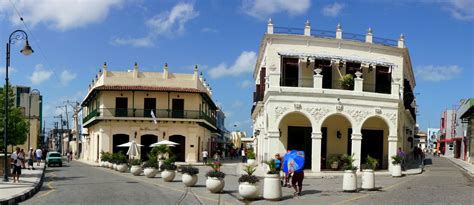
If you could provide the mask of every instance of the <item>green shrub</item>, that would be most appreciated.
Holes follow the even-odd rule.
[[[253,150],[251,149],[250,148],[247,152],[247,159],[255,159],[255,154]]]
[[[341,84],[341,86],[345,89],[352,89],[354,86],[354,80],[352,74],[347,74],[345,75],[341,78],[339,80]]]
[[[130,165],[133,166],[137,166],[141,164],[141,161],[138,159],[133,159],[129,161]]]
[[[172,158],[168,159],[166,159],[160,167],[161,170],[176,170],[177,168],[177,167],[174,163],[174,159]]]
[[[369,155],[368,155],[366,159],[366,165],[368,169],[370,169],[375,170],[378,164],[378,163],[377,159],[373,158]]]
[[[393,157],[392,155],[392,164],[394,165],[401,164],[403,160],[403,157],[402,157],[398,155],[394,155]]]
[[[155,168],[155,170],[158,166],[158,162],[157,164],[156,158],[154,159],[150,159],[143,164],[142,167],[145,168]]]
[[[276,168],[276,160],[274,159],[272,159],[268,161],[263,162],[268,165],[269,169],[267,173],[268,174],[279,174],[279,172]]]
[[[354,155],[349,155],[345,154],[341,157],[341,161],[343,164],[343,169],[346,170],[357,170],[357,167],[353,165],[354,160],[355,162]]]
[[[180,172],[184,174],[188,174],[192,176],[197,175],[199,173],[199,169],[195,167],[188,165],[184,165],[186,166],[181,166],[180,168]]]

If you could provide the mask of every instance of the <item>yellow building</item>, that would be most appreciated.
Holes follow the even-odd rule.
[[[144,145],[141,149],[141,160],[147,160],[147,153],[151,150],[150,145],[161,140],[169,140],[181,144],[171,148],[178,161],[195,162],[201,159],[200,153],[205,149],[209,150],[211,141],[211,133],[216,131],[216,106],[212,99],[212,90],[202,77],[198,75],[198,70],[196,66],[193,74],[181,74],[169,72],[168,66],[165,65],[163,72],[140,72],[136,63],[133,69],[125,72],[108,71],[105,63],[102,71],[100,71],[89,87],[88,93],[82,103],[83,109],[83,127],[88,129],[82,144],[83,159],[91,161],[99,161],[101,151],[112,152],[122,151],[126,154],[127,148],[121,148],[116,146],[134,140],[138,143]]]

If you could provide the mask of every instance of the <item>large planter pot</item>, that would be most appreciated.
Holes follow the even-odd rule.
[[[113,163],[109,162],[108,163],[108,168],[112,169],[113,167]]]
[[[401,177],[402,175],[401,164],[396,164],[392,166],[391,176],[392,175],[394,177]]]
[[[343,180],[343,191],[352,192],[357,190],[357,177],[355,171],[356,170],[346,170],[344,171]]]
[[[336,170],[337,170],[339,166],[339,162],[335,161],[336,162],[332,162],[330,166],[331,166],[331,169]]]
[[[247,165],[252,166],[256,166],[257,164],[256,160],[254,159],[247,159]]]
[[[149,178],[151,178],[155,177],[158,172],[159,171],[155,168],[145,168],[144,171],[144,175]]]
[[[130,169],[130,172],[135,176],[137,176],[141,174],[142,170],[141,166],[137,165],[133,165]]]
[[[161,166],[164,162],[164,160],[158,160],[158,167],[160,171],[162,171],[161,168]]]
[[[282,190],[281,186],[280,175],[278,174],[267,174],[266,176],[265,174],[264,182],[263,197],[268,200],[280,200],[282,195]]]
[[[117,170],[117,164],[114,163],[112,167],[113,170]]]
[[[191,187],[193,186],[197,183],[198,177],[197,175],[190,175],[185,173],[183,174],[182,175],[182,182],[186,185],[184,186]]]
[[[165,168],[165,170],[161,172],[161,176],[165,182],[170,182],[174,180],[176,174],[175,170],[166,170]]]
[[[128,165],[126,164],[118,164],[117,167],[117,171],[122,172],[126,172],[128,169]]]
[[[208,177],[208,179],[206,181],[206,188],[212,193],[218,193],[222,191],[225,185],[225,183],[224,179],[221,179],[213,177]]]
[[[244,182],[239,184],[239,194],[245,199],[254,199],[258,197],[259,195],[259,187],[258,183],[252,184],[251,184],[247,182]]]
[[[369,190],[373,190],[375,187],[375,175],[373,170],[371,169],[365,169],[367,170],[363,170],[362,175],[362,184],[361,188],[364,189]]]

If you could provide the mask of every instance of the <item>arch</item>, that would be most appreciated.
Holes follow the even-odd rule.
[[[392,129],[396,127],[396,125],[392,124],[390,120],[384,115],[369,115],[361,121],[361,129],[363,126],[367,121],[368,120],[372,118],[377,118],[383,121],[388,128],[389,130],[389,135],[397,135],[393,132],[397,129]]]
[[[334,157],[338,157],[344,154],[352,155],[357,150],[353,150],[352,145],[352,134],[359,131],[354,131],[354,124],[349,116],[345,114],[341,113],[332,113],[324,117],[322,121],[319,128],[321,132],[321,150],[320,148],[321,156],[321,163],[320,165],[322,169],[326,169],[330,168],[329,159]],[[341,164],[338,164],[340,169]]]
[[[171,135],[173,136],[169,136],[169,140],[180,144],[173,147],[171,147],[171,150],[175,157],[176,157],[176,161],[183,162],[185,162],[186,150],[186,137],[181,135]]]
[[[296,113],[304,115],[310,122],[311,126],[312,127],[316,127],[316,122],[314,118],[308,113],[302,110],[293,110],[285,112],[278,117],[277,118],[274,125],[279,126],[281,122],[285,117],[286,116],[290,114]],[[314,130],[313,131],[314,133]]]
[[[368,155],[378,160],[379,163],[377,169],[384,169],[388,168],[389,160],[388,152],[389,152],[388,142],[388,138],[390,131],[390,127],[386,120],[380,116],[374,115],[365,119],[361,125],[361,132],[362,136],[361,145],[361,164],[364,164]]]
[[[323,116],[319,122],[320,122],[319,127],[322,128],[323,123],[329,118],[333,116],[338,115],[343,117],[349,121],[351,127],[356,127],[357,125],[357,124],[351,116],[346,113],[342,112],[332,112],[334,113],[330,113]],[[316,130],[316,132],[321,132],[321,130]]]
[[[143,145],[140,149],[140,158],[143,162],[144,161],[148,160],[148,154],[151,150],[153,148],[149,146],[152,144],[158,142],[158,136],[151,134],[145,134],[140,137],[140,144]]]
[[[287,150],[301,150],[305,152],[305,169],[311,169],[312,157],[312,136],[313,128],[312,123],[310,118],[302,112],[289,112],[281,119],[278,125],[279,136],[280,134],[279,140],[282,146],[278,149],[283,153]]]
[[[122,151],[123,154],[126,154],[128,150],[128,147],[117,147],[118,145],[123,144],[129,142],[129,135],[125,134],[114,134],[112,138],[112,149],[113,153],[118,153],[116,152]]]

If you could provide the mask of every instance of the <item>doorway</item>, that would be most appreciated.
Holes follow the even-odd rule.
[[[128,147],[117,147],[118,145],[123,144],[129,142],[129,135],[123,134],[117,134],[113,135],[113,149],[112,147],[113,153],[117,153],[121,151],[122,151],[123,154],[126,154],[128,150]]]
[[[128,107],[128,98],[122,97],[117,97],[115,101],[116,101],[115,116],[116,117],[127,117],[128,115],[127,111]]]
[[[365,164],[366,162],[366,157],[369,155],[373,158],[377,159],[378,163],[377,167],[379,170],[382,166],[383,158],[384,136],[383,138],[384,134],[383,130],[376,130],[362,129],[361,134],[362,132],[361,151],[361,164]]]
[[[288,126],[288,149],[291,150],[295,150],[304,151],[305,153],[305,169],[311,169],[311,164],[312,146],[311,135],[312,129],[313,128],[309,127]]]
[[[283,66],[281,80],[281,86],[294,87],[298,87],[299,70],[299,66],[298,65],[299,59],[297,58],[283,58],[282,62]]]
[[[145,98],[144,101],[144,112],[143,116],[146,117],[152,117],[151,112],[152,112],[152,110],[156,117],[156,98]]]
[[[185,162],[185,157],[186,151],[185,153],[186,144],[186,140],[184,136],[180,135],[172,135],[174,136],[170,136],[169,139],[171,141],[180,144],[173,147],[171,147],[171,150],[175,157],[176,157],[176,161],[183,162]]]
[[[183,118],[184,116],[184,99],[172,99],[172,117],[175,118]]]
[[[140,159],[143,161],[145,161],[149,159],[148,157],[148,153],[150,153],[151,149],[153,148],[149,146],[152,144],[158,142],[158,137],[155,135],[147,134],[149,135],[142,135],[140,140],[140,144],[143,145],[140,150]]]

